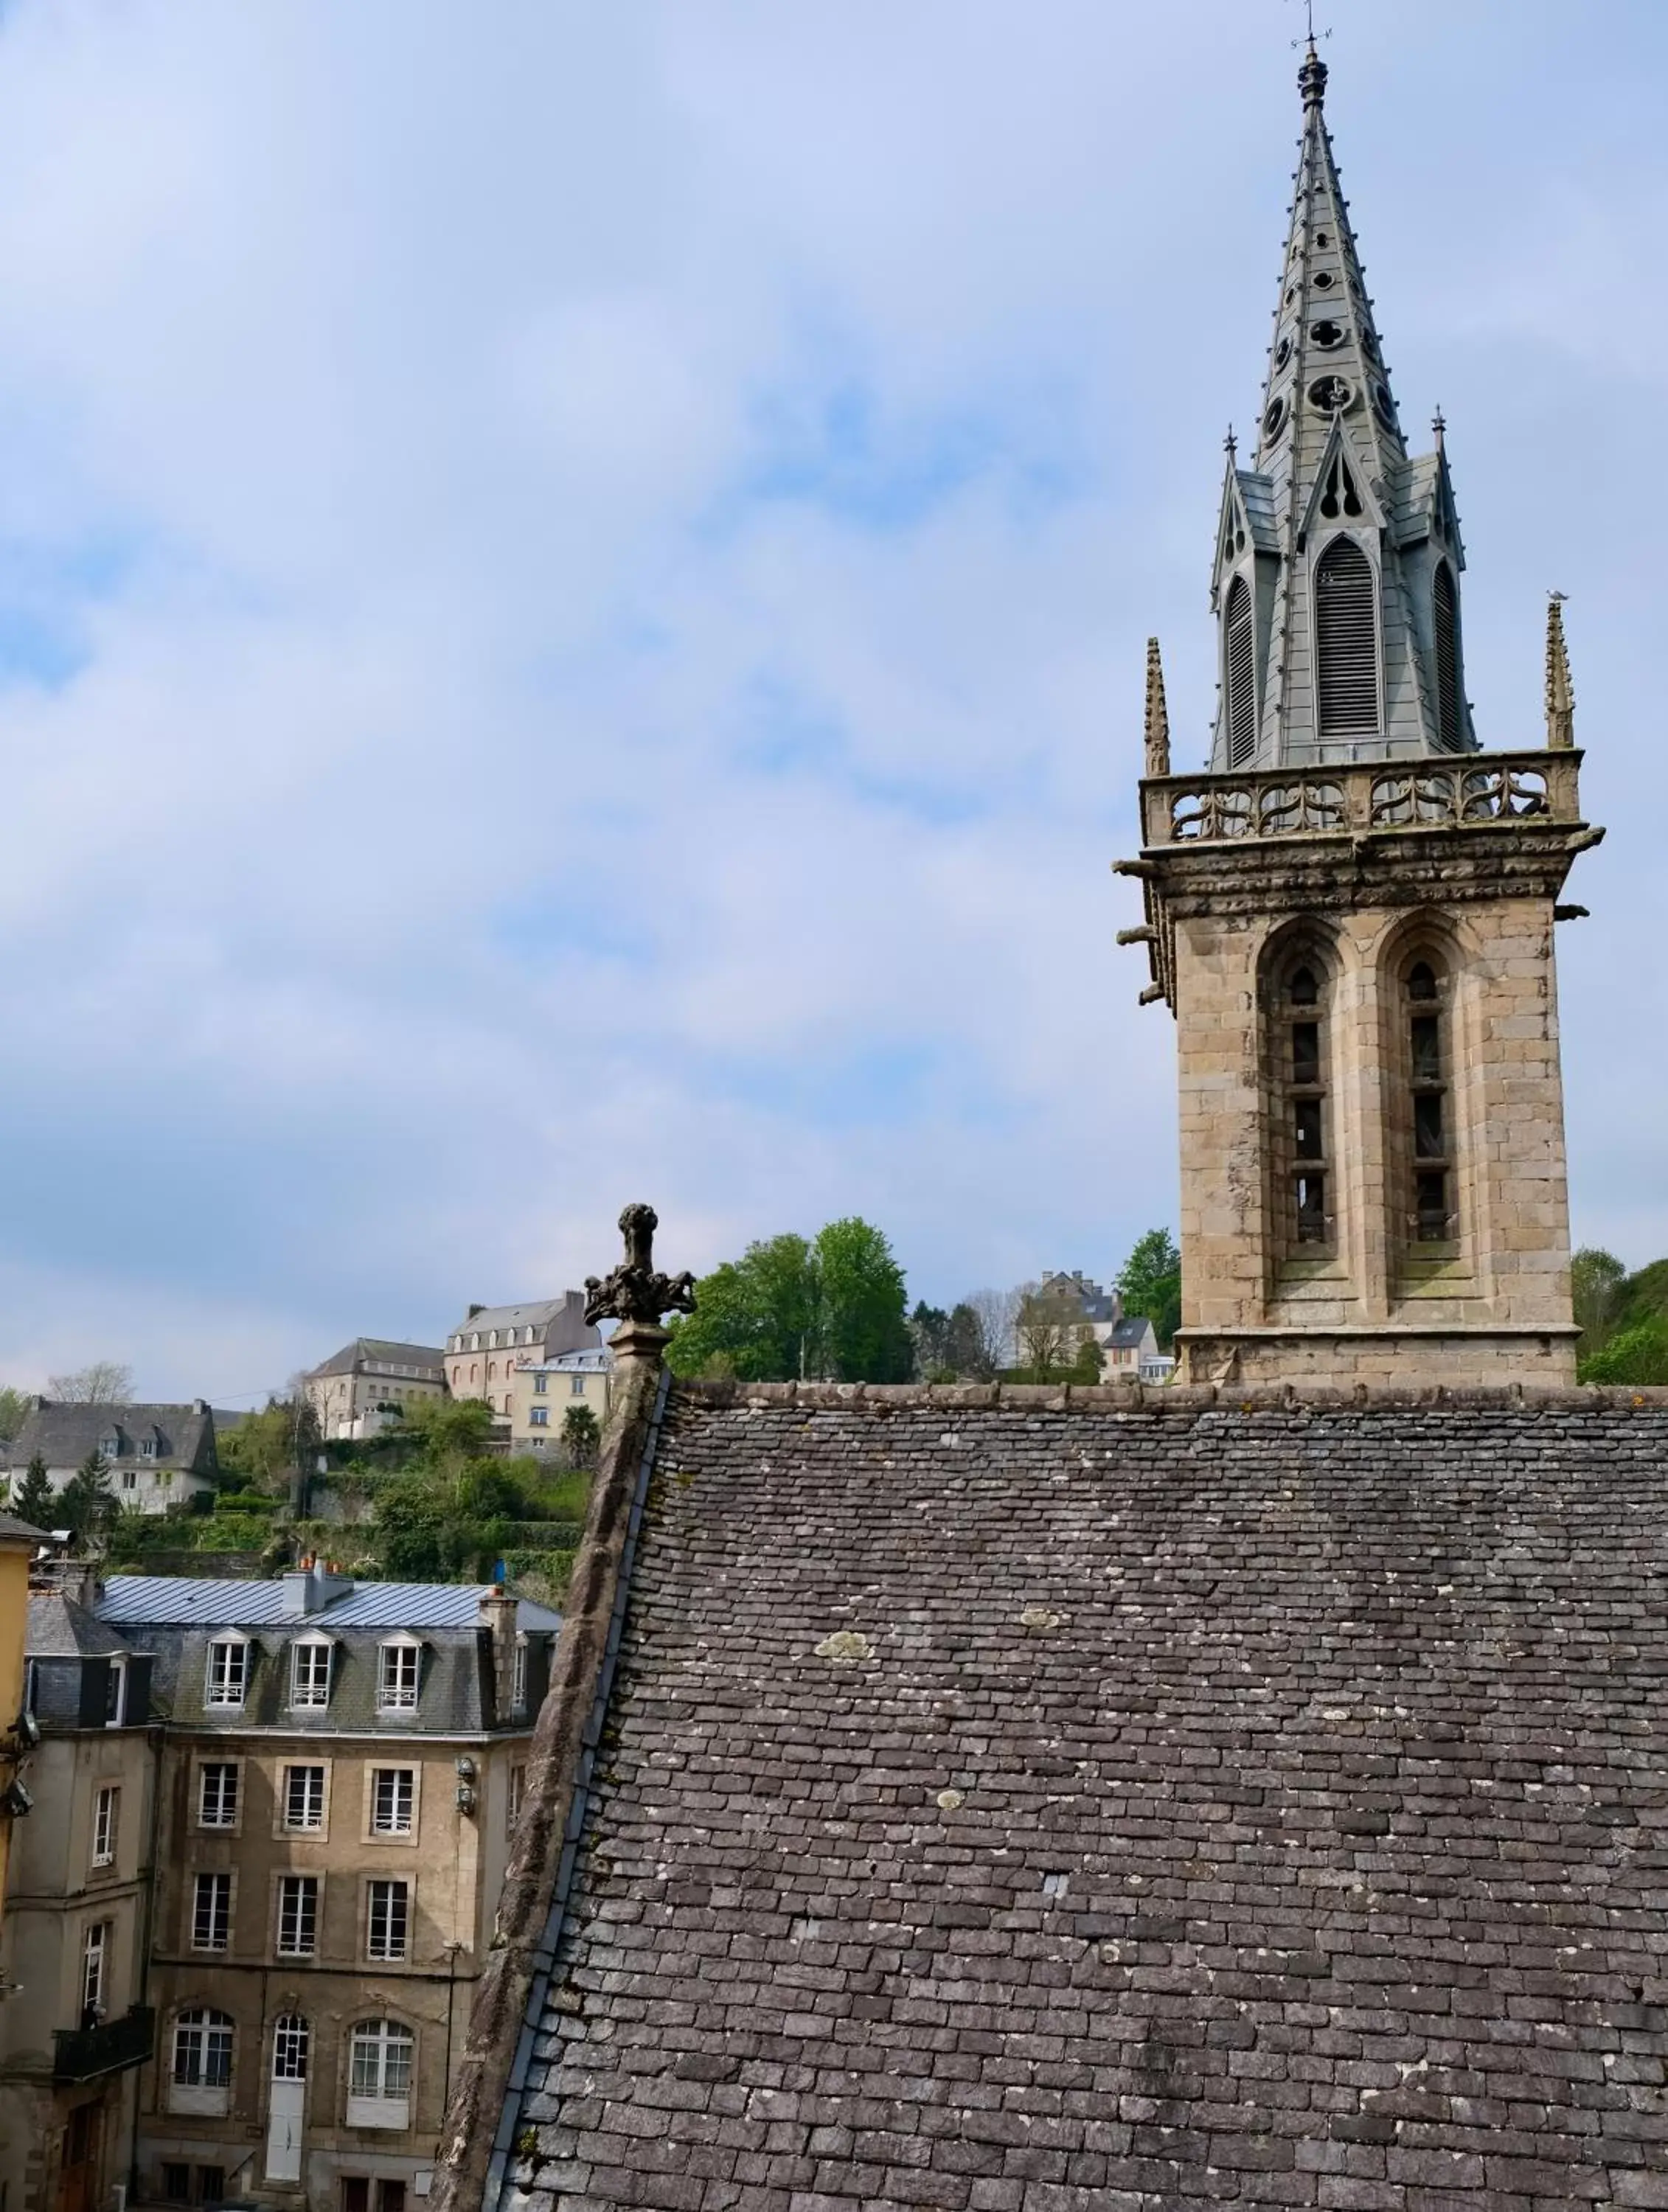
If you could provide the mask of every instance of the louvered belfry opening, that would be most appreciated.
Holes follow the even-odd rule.
[[[1255,752],[1257,733],[1252,599],[1244,576],[1236,576],[1228,592],[1226,618],[1226,674],[1229,766],[1236,769],[1246,765]]]
[[[1445,561],[1437,567],[1434,589],[1434,602],[1438,727],[1438,742],[1443,750],[1454,753],[1464,749],[1464,727],[1460,693],[1457,596],[1451,570]]]
[[[1374,583],[1370,561],[1354,539],[1340,536],[1328,546],[1317,568],[1315,580],[1319,726],[1322,738],[1375,734],[1379,727],[1378,650]]]

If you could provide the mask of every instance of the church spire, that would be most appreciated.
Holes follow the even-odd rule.
[[[1251,467],[1229,454],[1212,596],[1221,629],[1221,708],[1212,761],[1218,769],[1469,750],[1475,746],[1461,672],[1458,577],[1464,563],[1442,442],[1421,459],[1408,453],[1326,120],[1327,69],[1311,39],[1298,77],[1304,113],[1290,222]]]

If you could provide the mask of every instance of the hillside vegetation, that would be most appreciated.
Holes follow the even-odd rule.
[[[1583,1331],[1578,1347],[1578,1371],[1582,1382],[1668,1386],[1668,1259],[1659,1260],[1630,1275],[1613,1254],[1589,1247],[1576,1254],[1572,1269],[1575,1316]]]

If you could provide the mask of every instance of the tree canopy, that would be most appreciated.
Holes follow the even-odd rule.
[[[915,1370],[915,1346],[907,1323],[904,1279],[883,1233],[858,1217],[829,1222],[810,1240],[789,1232],[748,1245],[740,1260],[723,1263],[697,1284],[696,1312],[674,1322],[667,1357],[675,1372],[685,1375],[726,1373],[752,1381],[806,1378],[883,1382],[907,1380]]]
[[[1181,1321],[1181,1265],[1179,1251],[1169,1230],[1157,1227],[1140,1237],[1116,1279],[1126,1313],[1151,1318],[1160,1347],[1168,1352]]]
[[[1657,1261],[1631,1276],[1616,1255],[1598,1248],[1585,1248],[1575,1254],[1572,1264],[1572,1291],[1574,1316],[1583,1332],[1578,1344],[1578,1372],[1581,1382],[1596,1384],[1668,1385],[1668,1261]]]
[[[10,1509],[16,1516],[39,1528],[48,1531],[53,1525],[58,1510],[56,1496],[52,1491],[44,1458],[38,1452],[31,1457],[26,1471],[11,1498]]]

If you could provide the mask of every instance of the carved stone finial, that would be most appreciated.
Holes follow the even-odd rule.
[[[1171,775],[1170,732],[1159,641],[1154,637],[1148,639],[1147,656],[1145,718],[1145,773],[1149,778]]]
[[[673,1278],[654,1270],[653,1237],[659,1221],[652,1206],[635,1202],[624,1208],[618,1224],[624,1238],[624,1259],[606,1279],[587,1277],[585,1320],[593,1326],[602,1318],[616,1318],[625,1328],[645,1328],[658,1332],[662,1315],[667,1311],[693,1312],[696,1303],[693,1275],[686,1271]]]
[[[1561,611],[1566,594],[1555,590],[1549,596],[1546,654],[1546,698],[1547,743],[1549,749],[1572,749],[1574,744],[1574,699]]]

